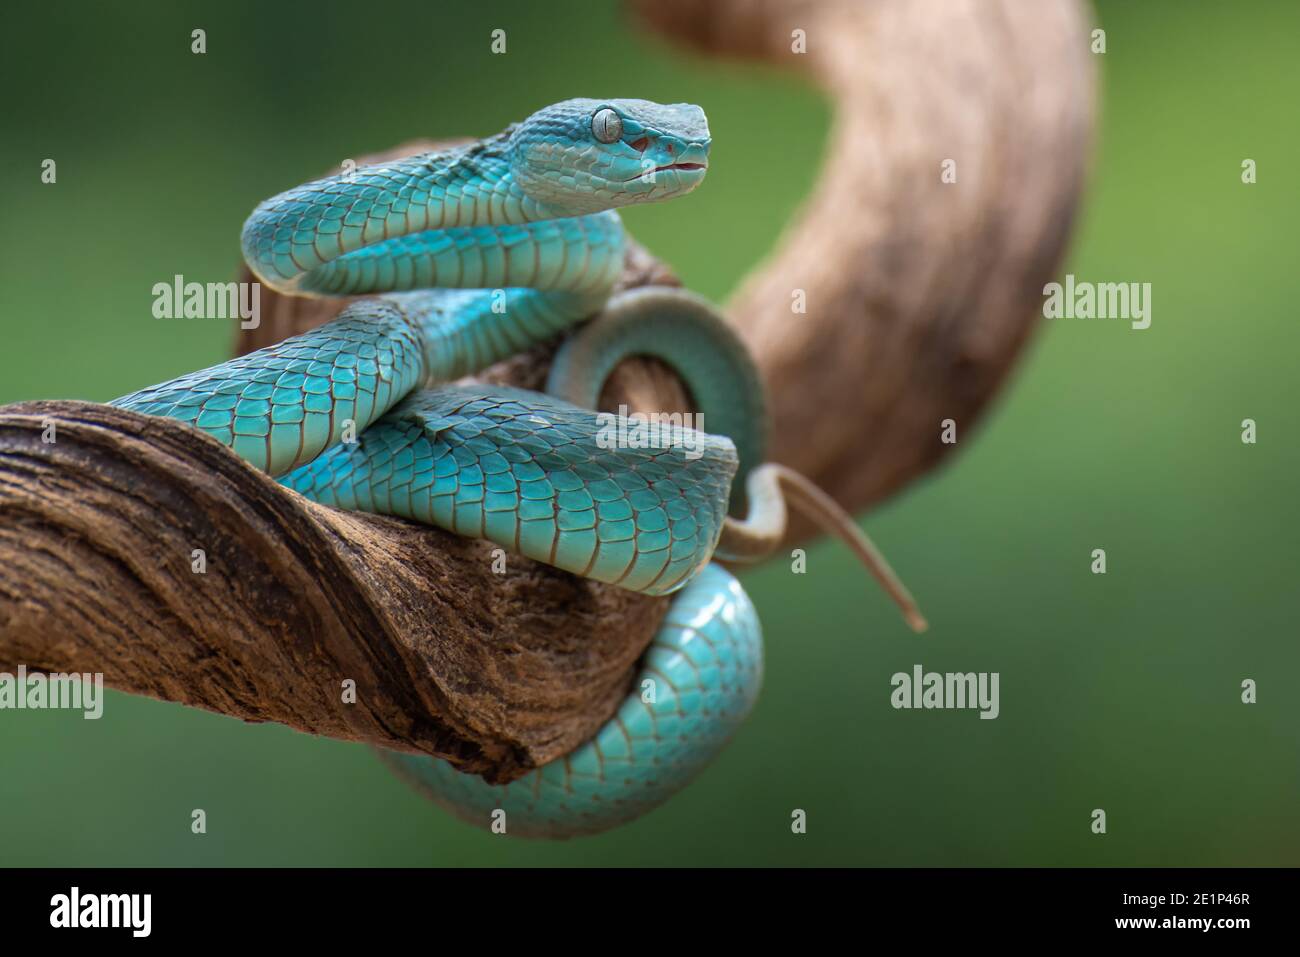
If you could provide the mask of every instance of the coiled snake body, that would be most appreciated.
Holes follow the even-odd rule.
[[[388,762],[440,804],[482,827],[504,810],[508,833],[549,837],[594,833],[641,815],[682,787],[719,751],[753,706],[761,679],[762,645],[756,613],[737,581],[711,558],[754,559],[772,550],[784,531],[786,493],[819,514],[872,565],[900,601],[909,601],[854,525],[814,488],[778,466],[762,465],[764,410],[759,378],[743,346],[705,302],[683,291],[645,288],[610,297],[623,265],[623,233],[615,207],[681,196],[699,184],[706,173],[710,138],[702,109],[634,100],[571,100],[548,107],[493,138],[307,183],[259,205],[243,227],[243,255],[262,281],[283,292],[305,295],[384,294],[355,302],[331,323],[268,348],[124,397],[116,406],[190,422],[293,489],[324,504],[401,516],[481,539],[583,576],[653,594],[678,593],[646,656],[633,692],[596,736],[578,750],[506,785],[492,786],[433,758],[384,752]],[[604,448],[594,405],[606,376],[630,355],[657,355],[676,369],[714,436],[667,426],[656,448]],[[561,347],[544,394],[497,387],[441,385],[558,335],[591,316],[598,316]]]

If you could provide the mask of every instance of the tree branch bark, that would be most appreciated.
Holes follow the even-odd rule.
[[[312,733],[442,756],[493,781],[509,780],[581,744],[615,710],[667,604],[510,557],[505,576],[492,573],[491,546],[401,521],[326,509],[278,486],[203,434],[177,423],[81,402],[31,402],[0,408],[0,670],[103,671],[110,686],[255,721],[275,721]],[[835,98],[836,125],[818,189],[772,259],[748,280],[728,308],[767,379],[774,418],[774,457],[812,476],[851,509],[866,507],[934,465],[949,448],[939,442],[940,419],[955,419],[963,442],[1019,353],[1039,312],[1040,292],[1062,254],[1085,171],[1093,105],[1086,16],[1078,0],[715,0],[637,0],[643,21],[709,52],[762,57],[808,71]],[[346,303],[282,299],[264,289],[261,327],[240,337],[242,352],[325,322]],[[664,368],[639,360],[621,367],[602,404],[678,410],[686,399]],[[538,387],[551,352],[540,348],[489,371],[488,380]],[[634,246],[623,283],[675,282],[664,266]],[[807,315],[790,312],[794,289],[807,292]],[[956,160],[957,183],[941,182],[943,160]],[[807,53],[791,52],[794,29],[805,30]],[[346,680],[356,682],[356,704],[342,699]],[[203,551],[206,570],[194,571],[195,549]]]
[[[753,272],[727,306],[761,365],[773,401],[772,458],[805,471],[845,506],[861,510],[895,491],[968,441],[973,426],[1004,380],[1041,313],[1042,290],[1063,254],[1084,180],[1090,151],[1094,80],[1087,8],[1074,0],[796,0],[635,0],[639,15],[662,31],[711,54],[765,59],[805,72],[832,95],[836,110],[827,159],[806,208],[770,260]],[[958,446],[939,441],[944,418],[957,423]],[[791,315],[794,289],[806,291],[808,315]],[[956,183],[941,180],[944,160],[955,161]],[[803,30],[806,53],[793,52],[794,30]]]

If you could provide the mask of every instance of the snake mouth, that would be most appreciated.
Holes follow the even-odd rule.
[[[631,182],[642,179],[648,175],[655,175],[661,172],[668,171],[701,171],[707,169],[707,164],[694,162],[680,162],[657,166],[652,170],[638,174],[624,181]]]

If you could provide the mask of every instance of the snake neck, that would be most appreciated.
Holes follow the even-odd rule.
[[[255,272],[272,287],[289,294],[342,296],[386,292],[406,312],[422,342],[424,381],[443,381],[467,375],[550,338],[599,309],[621,274],[624,251],[623,228],[614,210],[579,216],[539,202],[519,185],[511,157],[512,129],[477,143],[416,156],[311,182],[260,204],[244,226],[244,255]]]
[[[458,283],[453,272],[427,285],[468,287],[494,285],[489,251],[481,250],[485,237],[504,235],[503,229],[557,219],[565,214],[527,195],[510,165],[509,130],[481,141],[344,172],[296,187],[261,203],[247,219],[242,232],[243,255],[257,276],[281,293],[304,295],[345,295],[419,287],[413,278],[405,281],[400,266],[442,251],[467,262],[478,255],[488,266],[474,275],[462,275]],[[380,275],[383,263],[390,266],[386,275]],[[478,229],[486,231],[481,237],[469,232]]]

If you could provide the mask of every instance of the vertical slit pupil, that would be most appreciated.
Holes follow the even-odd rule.
[[[593,118],[593,131],[596,137],[600,142],[609,143],[615,142],[622,135],[622,125],[620,117],[612,110],[606,109],[597,113]]]

